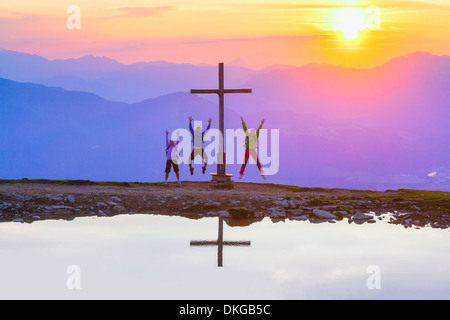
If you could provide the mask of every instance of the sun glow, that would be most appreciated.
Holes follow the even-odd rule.
[[[366,10],[359,8],[340,8],[336,9],[335,16],[334,29],[341,31],[343,36],[345,40],[350,41],[357,39],[359,35],[362,30],[366,29],[367,25],[367,19]]]

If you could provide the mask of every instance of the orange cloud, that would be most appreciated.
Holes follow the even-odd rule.
[[[130,17],[128,18],[142,17],[159,16],[164,12],[171,11],[175,9],[175,7],[173,6],[162,6],[160,7],[154,7],[150,8],[142,7],[135,7],[117,8],[117,10],[125,12],[124,13],[124,14],[119,17]]]

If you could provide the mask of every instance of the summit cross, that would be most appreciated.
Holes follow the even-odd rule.
[[[211,173],[212,177],[212,182],[216,185],[223,185],[227,186],[232,185],[231,180],[232,174],[226,174],[226,164],[224,150],[224,98],[225,94],[238,93],[252,93],[252,89],[224,89],[224,63],[219,63],[219,89],[192,89],[190,94],[217,94],[219,98],[219,129],[221,133],[221,140],[219,143],[219,149],[217,155],[217,173]]]

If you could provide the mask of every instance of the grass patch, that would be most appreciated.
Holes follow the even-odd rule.
[[[291,185],[273,184],[273,186],[289,190],[295,192],[330,192],[332,189],[323,188],[319,187],[302,187]]]
[[[327,204],[330,202],[330,199],[326,197],[317,197],[319,198],[315,198],[309,201],[309,204],[313,206],[318,206],[322,205]]]
[[[450,192],[440,191],[419,190],[411,189],[400,189],[395,191],[391,190],[388,190],[384,193],[378,194],[372,198],[382,201],[389,201],[400,204],[403,202],[412,202],[422,210],[432,212],[432,216],[439,217],[443,215],[450,215]]]
[[[275,187],[277,187],[289,190],[295,192],[315,192],[334,193],[341,192],[354,193],[359,195],[363,194],[372,194],[377,193],[380,191],[368,190],[349,189],[335,188],[311,187],[303,187],[291,185],[275,184],[271,184]]]
[[[23,178],[25,179],[0,179],[0,184],[6,184],[25,183],[30,183],[49,184],[63,184],[67,183],[68,180],[59,180],[39,179],[29,179]]]
[[[0,184],[14,184],[18,183],[41,184],[64,185],[88,185],[111,186],[132,187],[145,186],[156,186],[165,185],[161,182],[131,182],[109,181],[101,181],[79,180],[61,180],[39,179],[29,179],[23,178],[25,179],[0,179]]]

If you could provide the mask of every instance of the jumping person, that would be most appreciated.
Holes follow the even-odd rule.
[[[244,162],[241,167],[239,179],[240,179],[244,176],[244,172],[250,156],[254,159],[260,172],[261,176],[265,179],[264,172],[258,158],[257,151],[257,139],[258,141],[260,131],[265,121],[265,119],[261,120],[261,124],[257,130],[251,129],[249,133],[242,115],[241,118],[243,129],[246,135],[246,142],[245,140],[246,146],[245,157]]]
[[[177,141],[169,140],[169,132],[170,131],[166,130],[166,158],[165,179],[164,184],[167,185],[167,182],[172,165],[178,181],[177,185],[181,185],[179,173],[178,160],[178,152],[176,148],[176,147],[179,143],[179,131],[177,131]]]
[[[192,161],[198,156],[202,157],[204,161],[204,165],[202,168],[202,173],[205,174],[206,169],[208,161],[208,158],[203,148],[203,142],[204,144],[203,138],[205,133],[210,129],[211,123],[211,118],[208,119],[208,125],[205,131],[202,132],[201,127],[196,127],[195,132],[192,126],[192,121],[193,119],[191,115],[189,118],[189,128],[193,138],[193,149],[190,156],[189,161],[189,165],[191,176],[194,172],[194,169],[192,165]]]

